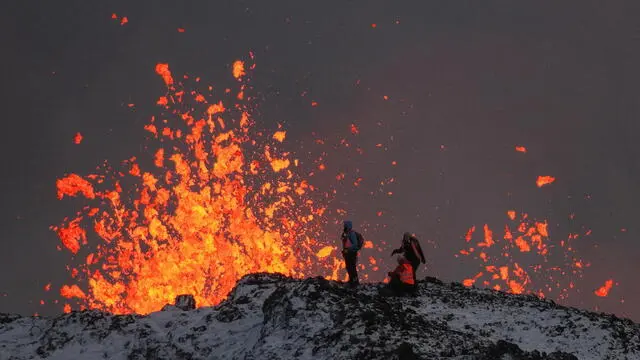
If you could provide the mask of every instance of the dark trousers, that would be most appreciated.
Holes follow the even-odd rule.
[[[343,254],[345,261],[346,268],[349,278],[349,283],[355,284],[359,284],[358,276],[357,271],[357,252],[345,250]]]
[[[395,295],[400,296],[404,294],[411,294],[415,293],[416,287],[411,285],[403,283],[398,277],[398,276],[394,274],[391,277],[388,287],[393,293]]]
[[[411,265],[413,270],[413,275],[414,283],[418,284],[417,283],[416,276],[418,267],[420,264],[420,260],[414,260],[416,261],[411,261]]]

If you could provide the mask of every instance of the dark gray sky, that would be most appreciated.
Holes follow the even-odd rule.
[[[582,293],[573,297],[569,304],[616,313],[640,321],[640,291],[637,286],[639,245],[638,238],[640,151],[635,140],[639,133],[640,6],[632,2],[560,4],[490,2],[481,6],[475,2],[366,2],[336,2],[313,6],[305,2],[101,2],[71,1],[63,2],[13,2],[0,15],[3,26],[4,140],[1,145],[5,162],[0,209],[0,226],[4,229],[0,257],[0,312],[49,313],[60,311],[59,306],[36,304],[41,298],[53,299],[41,290],[50,281],[55,289],[67,281],[68,254],[56,251],[58,239],[48,227],[73,214],[82,202],[56,200],[55,180],[68,172],[86,174],[107,158],[114,163],[140,152],[145,121],[156,111],[154,104],[164,87],[153,69],[157,62],[168,62],[175,74],[189,73],[213,81],[227,71],[230,63],[252,51],[257,55],[253,84],[261,99],[260,126],[271,127],[280,122],[287,128],[289,149],[300,155],[322,151],[314,148],[312,131],[327,140],[350,136],[349,125],[356,122],[361,131],[354,144],[366,150],[362,157],[340,149],[327,154],[326,163],[334,172],[360,169],[364,189],[338,188],[339,202],[348,209],[356,223],[371,222],[368,237],[396,243],[403,231],[414,231],[424,240],[431,266],[429,272],[450,281],[459,281],[477,271],[477,264],[457,260],[452,255],[465,245],[461,237],[471,225],[490,224],[498,233],[505,224],[505,211],[512,208],[549,221],[552,238],[592,228],[593,234],[576,243],[580,256],[593,264],[578,285]],[[395,177],[392,197],[368,194],[377,189],[374,180]],[[610,277],[619,282],[605,299],[595,297],[592,292]],[[551,186],[537,190],[534,178],[548,174],[558,178]],[[129,23],[122,27],[110,17],[112,13],[128,17]],[[73,135],[79,131],[86,137],[81,146],[73,145]],[[525,156],[514,151],[516,143],[530,149]],[[389,150],[375,152],[376,143],[384,143]],[[374,216],[377,210],[386,211],[382,220]],[[125,106],[135,102],[135,112]],[[320,104],[311,108],[311,98]]]

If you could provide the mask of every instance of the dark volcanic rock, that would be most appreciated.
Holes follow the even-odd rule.
[[[177,306],[167,304],[164,311],[144,316],[132,315],[116,316],[96,311],[73,312],[52,319],[0,314],[0,359],[27,359],[45,357],[64,359],[86,358],[135,359],[413,359],[507,360],[640,359],[640,326],[626,319],[568,308],[531,296],[510,295],[490,290],[472,289],[431,278],[419,282],[417,297],[380,296],[381,284],[364,284],[356,289],[345,288],[342,284],[320,278],[297,280],[280,275],[252,274],[241,279],[226,301],[216,307],[195,309],[193,297],[187,296],[176,298]]]
[[[434,277],[428,276],[427,275],[424,279],[425,284],[426,283],[429,283],[439,285],[444,285],[444,283],[440,280]]]
[[[176,296],[175,302],[175,306],[180,309],[185,311],[194,310],[196,306],[196,304],[194,296],[189,294],[183,294],[185,295],[180,295]]]

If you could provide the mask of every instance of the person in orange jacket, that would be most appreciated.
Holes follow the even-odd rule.
[[[394,250],[391,254],[392,256],[398,253],[404,255],[411,265],[413,270],[414,283],[416,279],[417,269],[420,263],[425,264],[426,260],[421,248],[420,244],[417,238],[410,233],[406,231],[403,235],[402,243],[400,248]]]
[[[403,256],[398,256],[398,265],[394,271],[387,274],[390,276],[389,289],[397,295],[401,295],[407,293],[411,294],[415,292],[416,289],[415,284],[415,280],[413,268],[409,260]]]

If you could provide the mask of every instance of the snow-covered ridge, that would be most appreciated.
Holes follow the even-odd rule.
[[[279,359],[618,359],[640,359],[640,325],[625,319],[564,307],[530,296],[511,295],[490,290],[470,289],[456,283],[443,284],[433,278],[421,282],[417,297],[389,297],[378,294],[382,284],[367,284],[354,291],[338,283],[318,278],[298,280],[275,274],[252,274],[241,279],[226,301],[216,307],[184,311],[172,307],[146,316],[132,315],[116,316],[96,311],[73,312],[52,318],[39,318],[0,314],[0,359]]]

